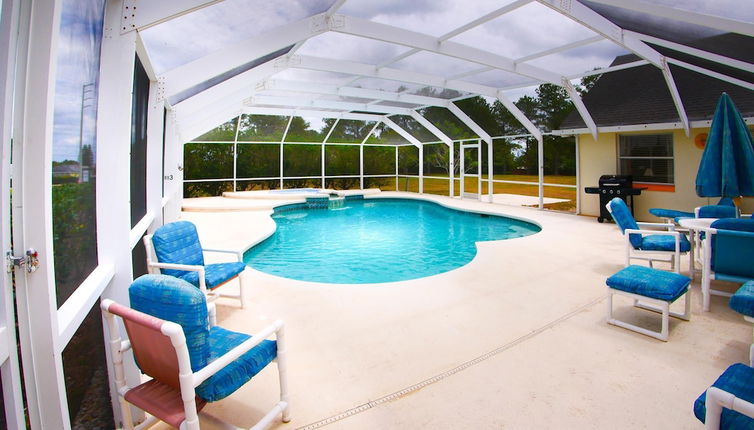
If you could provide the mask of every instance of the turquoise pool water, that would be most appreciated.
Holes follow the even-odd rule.
[[[272,216],[277,225],[276,233],[244,254],[245,263],[260,271],[287,278],[312,282],[353,284],[390,282],[420,278],[453,270],[470,262],[476,254],[475,242],[516,238],[533,234],[541,230],[535,224],[504,217],[483,215],[449,209],[431,202],[403,199],[357,199],[346,201],[344,206],[336,209],[321,209],[281,208]]]

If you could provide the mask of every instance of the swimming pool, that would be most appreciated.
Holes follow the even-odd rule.
[[[391,282],[420,278],[450,271],[469,263],[476,254],[475,242],[480,241],[510,239],[534,234],[541,229],[534,224],[506,217],[485,215],[449,209],[432,202],[393,198],[387,199],[348,199],[342,207],[335,209],[308,209],[292,206],[279,208],[272,216],[277,225],[277,232],[245,253],[244,262],[257,270],[290,279],[327,283],[359,284]]]

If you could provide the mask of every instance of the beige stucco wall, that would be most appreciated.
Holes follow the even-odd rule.
[[[619,134],[652,134],[673,132],[675,192],[644,190],[641,195],[635,197],[634,206],[636,219],[643,221],[658,221],[657,218],[648,213],[648,209],[656,207],[689,211],[698,206],[717,203],[718,198],[699,198],[695,192],[695,179],[700,159],[703,151],[694,144],[694,137],[700,133],[708,133],[709,129],[692,129],[691,136],[687,138],[682,130],[662,130],[647,132],[623,132]],[[600,133],[596,142],[591,135],[580,135],[578,140],[579,144],[579,162],[581,210],[582,215],[595,216],[599,215],[599,195],[584,193],[584,186],[598,186],[599,176],[603,174],[617,174],[617,145],[618,133]],[[742,207],[743,213],[752,213],[754,209],[754,198],[744,198]]]

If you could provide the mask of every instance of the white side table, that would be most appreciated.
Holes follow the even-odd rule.
[[[690,259],[689,266],[690,277],[693,279],[695,275],[695,249],[699,247],[700,233],[710,228],[712,223],[718,220],[718,218],[683,218],[678,221],[679,225],[689,230],[689,238],[691,246],[689,254]]]

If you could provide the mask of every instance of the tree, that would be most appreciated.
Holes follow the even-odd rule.
[[[82,146],[81,153],[82,166],[87,166],[91,167],[93,164],[93,153],[91,145],[87,144]]]

